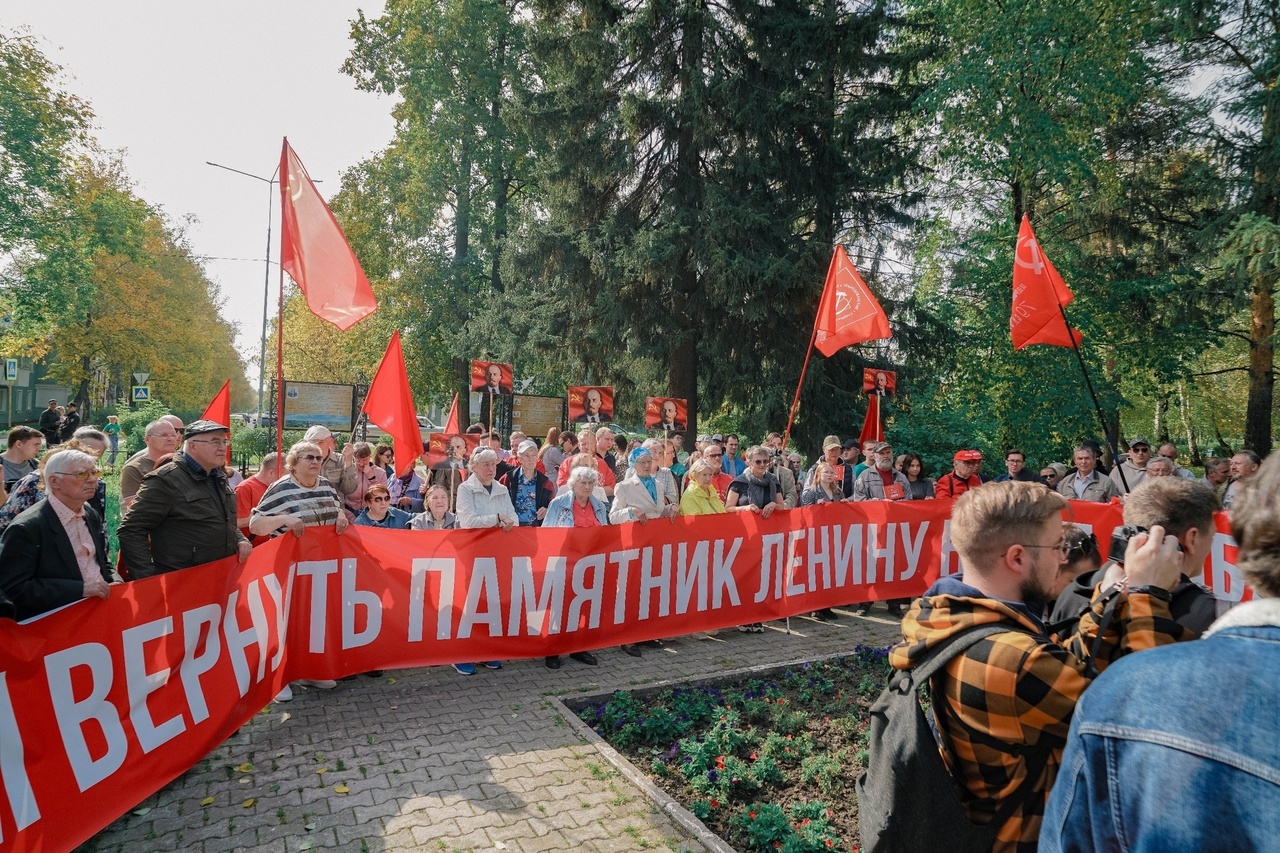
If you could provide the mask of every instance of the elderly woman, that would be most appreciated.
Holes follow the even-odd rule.
[[[834,467],[828,462],[824,460],[818,462],[813,471],[814,485],[803,492],[801,499],[801,506],[808,506],[817,505],[829,502],[840,502],[846,500],[843,491],[837,479]]]
[[[425,510],[420,514],[414,516],[409,524],[409,529],[418,530],[450,530],[458,527],[455,515],[449,511],[450,499],[449,490],[442,486],[437,485],[430,487],[425,496]]]
[[[353,523],[358,526],[378,527],[390,529],[406,529],[413,517],[411,514],[395,508],[391,506],[391,496],[387,486],[376,484],[369,488],[364,497],[366,506],[357,516]]]
[[[679,508],[668,496],[655,476],[657,464],[649,449],[642,446],[633,449],[628,456],[632,473],[617,485],[613,504],[609,514],[610,522],[614,524],[636,521],[644,523],[651,518],[673,518],[679,515]]]
[[[250,532],[255,535],[276,537],[288,531],[301,538],[306,528],[332,526],[339,535],[349,527],[349,521],[342,509],[342,503],[335,488],[321,474],[321,466],[324,456],[320,447],[313,442],[303,441],[292,445],[284,459],[287,475],[268,487],[250,516]],[[304,680],[293,683],[324,689],[336,688],[336,682],[331,680]],[[292,685],[286,685],[276,697],[276,701],[289,701],[293,698]]]
[[[366,508],[365,496],[370,488],[375,485],[387,486],[387,478],[384,470],[373,461],[373,447],[367,442],[358,442],[353,445],[353,455],[356,474],[356,487],[345,499],[345,508],[352,514],[348,517],[352,519]]]
[[[349,525],[336,490],[320,473],[323,452],[317,444],[303,440],[290,447],[285,459],[286,476],[269,486],[250,516],[250,531],[254,534],[275,537],[288,530],[301,538],[306,527],[333,526],[338,533],[344,532]]]
[[[596,495],[599,481],[599,474],[594,464],[589,459],[587,464],[571,468],[565,492],[553,500],[548,507],[542,527],[590,527],[609,525],[608,509],[605,501]]]
[[[481,528],[498,527],[507,532],[518,524],[516,512],[511,500],[509,491],[495,480],[499,458],[495,451],[486,448],[478,451],[471,457],[471,474],[458,489],[457,502],[457,512],[460,528]]]
[[[518,464],[498,479],[507,489],[520,526],[540,526],[546,514],[548,506],[555,496],[555,487],[545,474],[537,470],[538,450],[534,441],[525,438],[517,447],[516,458]]]
[[[607,526],[610,522],[608,509],[604,501],[596,497],[594,493],[598,486],[599,474],[594,465],[584,465],[571,468],[567,485],[569,490],[552,501],[543,524],[544,527],[566,527],[589,528]],[[588,665],[596,665],[597,659],[590,651],[571,653],[570,658]],[[560,656],[547,656],[545,660],[546,666],[551,669],[559,669],[561,665]],[[625,644],[620,647],[630,656],[641,658],[642,654],[637,646]]]
[[[779,481],[768,469],[770,459],[768,450],[762,446],[753,446],[746,454],[747,468],[743,473],[734,478],[728,489],[725,505],[727,509],[732,509],[740,505],[746,505],[753,511],[758,511],[763,518],[769,518],[774,511],[786,508]]]
[[[691,464],[688,473],[688,483],[683,493],[680,504],[681,515],[719,514],[728,511],[713,484],[713,478],[718,472],[718,465],[698,456]]]

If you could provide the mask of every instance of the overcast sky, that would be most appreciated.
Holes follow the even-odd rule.
[[[129,0],[10,0],[0,7],[0,25],[9,31],[24,25],[41,40],[41,50],[65,70],[64,88],[90,102],[96,117],[95,136],[105,148],[125,151],[125,163],[140,196],[177,220],[195,216],[189,235],[196,252],[209,258],[204,268],[226,297],[224,315],[239,326],[238,347],[244,355],[256,355],[261,337],[268,185],[205,165],[209,160],[270,179],[278,163],[282,136],[286,136],[326,198],[338,190],[341,172],[382,149],[393,137],[392,99],[355,90],[352,80],[338,69],[349,52],[349,25],[361,8],[369,18],[381,14],[383,0],[219,0],[215,3]],[[278,259],[279,198],[272,211],[272,259]],[[256,387],[256,367],[247,368]],[[271,278],[274,291],[277,273],[273,264]]]

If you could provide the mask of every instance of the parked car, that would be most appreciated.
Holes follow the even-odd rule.
[[[443,431],[443,427],[432,422],[424,415],[418,414],[417,419],[421,436],[424,444],[428,441],[431,433],[439,433]],[[370,422],[367,426],[366,436],[366,440],[376,444],[385,434],[375,425]]]

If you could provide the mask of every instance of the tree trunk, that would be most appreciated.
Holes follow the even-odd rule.
[[[1275,294],[1277,279],[1273,264],[1267,264],[1267,271],[1259,274],[1251,283],[1250,308],[1250,346],[1248,376],[1249,384],[1244,436],[1244,447],[1266,457],[1272,447],[1272,423],[1274,398],[1274,378]],[[1263,92],[1262,120],[1258,144],[1259,155],[1254,166],[1252,208],[1257,213],[1280,224],[1280,174],[1275,173],[1280,163],[1280,89],[1272,69],[1268,87]]]
[[[1161,385],[1157,388],[1153,425],[1153,440],[1161,444],[1170,442],[1169,417],[1169,391],[1167,386]]]
[[[1189,396],[1187,391],[1185,378],[1179,382],[1178,392],[1180,413],[1188,447],[1190,465],[1201,466],[1203,462],[1198,445],[1198,439],[1192,419]]]

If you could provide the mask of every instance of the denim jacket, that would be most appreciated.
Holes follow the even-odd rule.
[[[1280,702],[1276,692],[1276,674],[1280,672],[1280,599],[1264,598],[1237,606],[1216,622],[1201,640],[1141,652],[1114,663],[1097,678],[1078,704],[1058,777],[1047,806],[1040,839],[1041,853],[1064,851],[1233,851],[1275,849],[1280,832]]]

